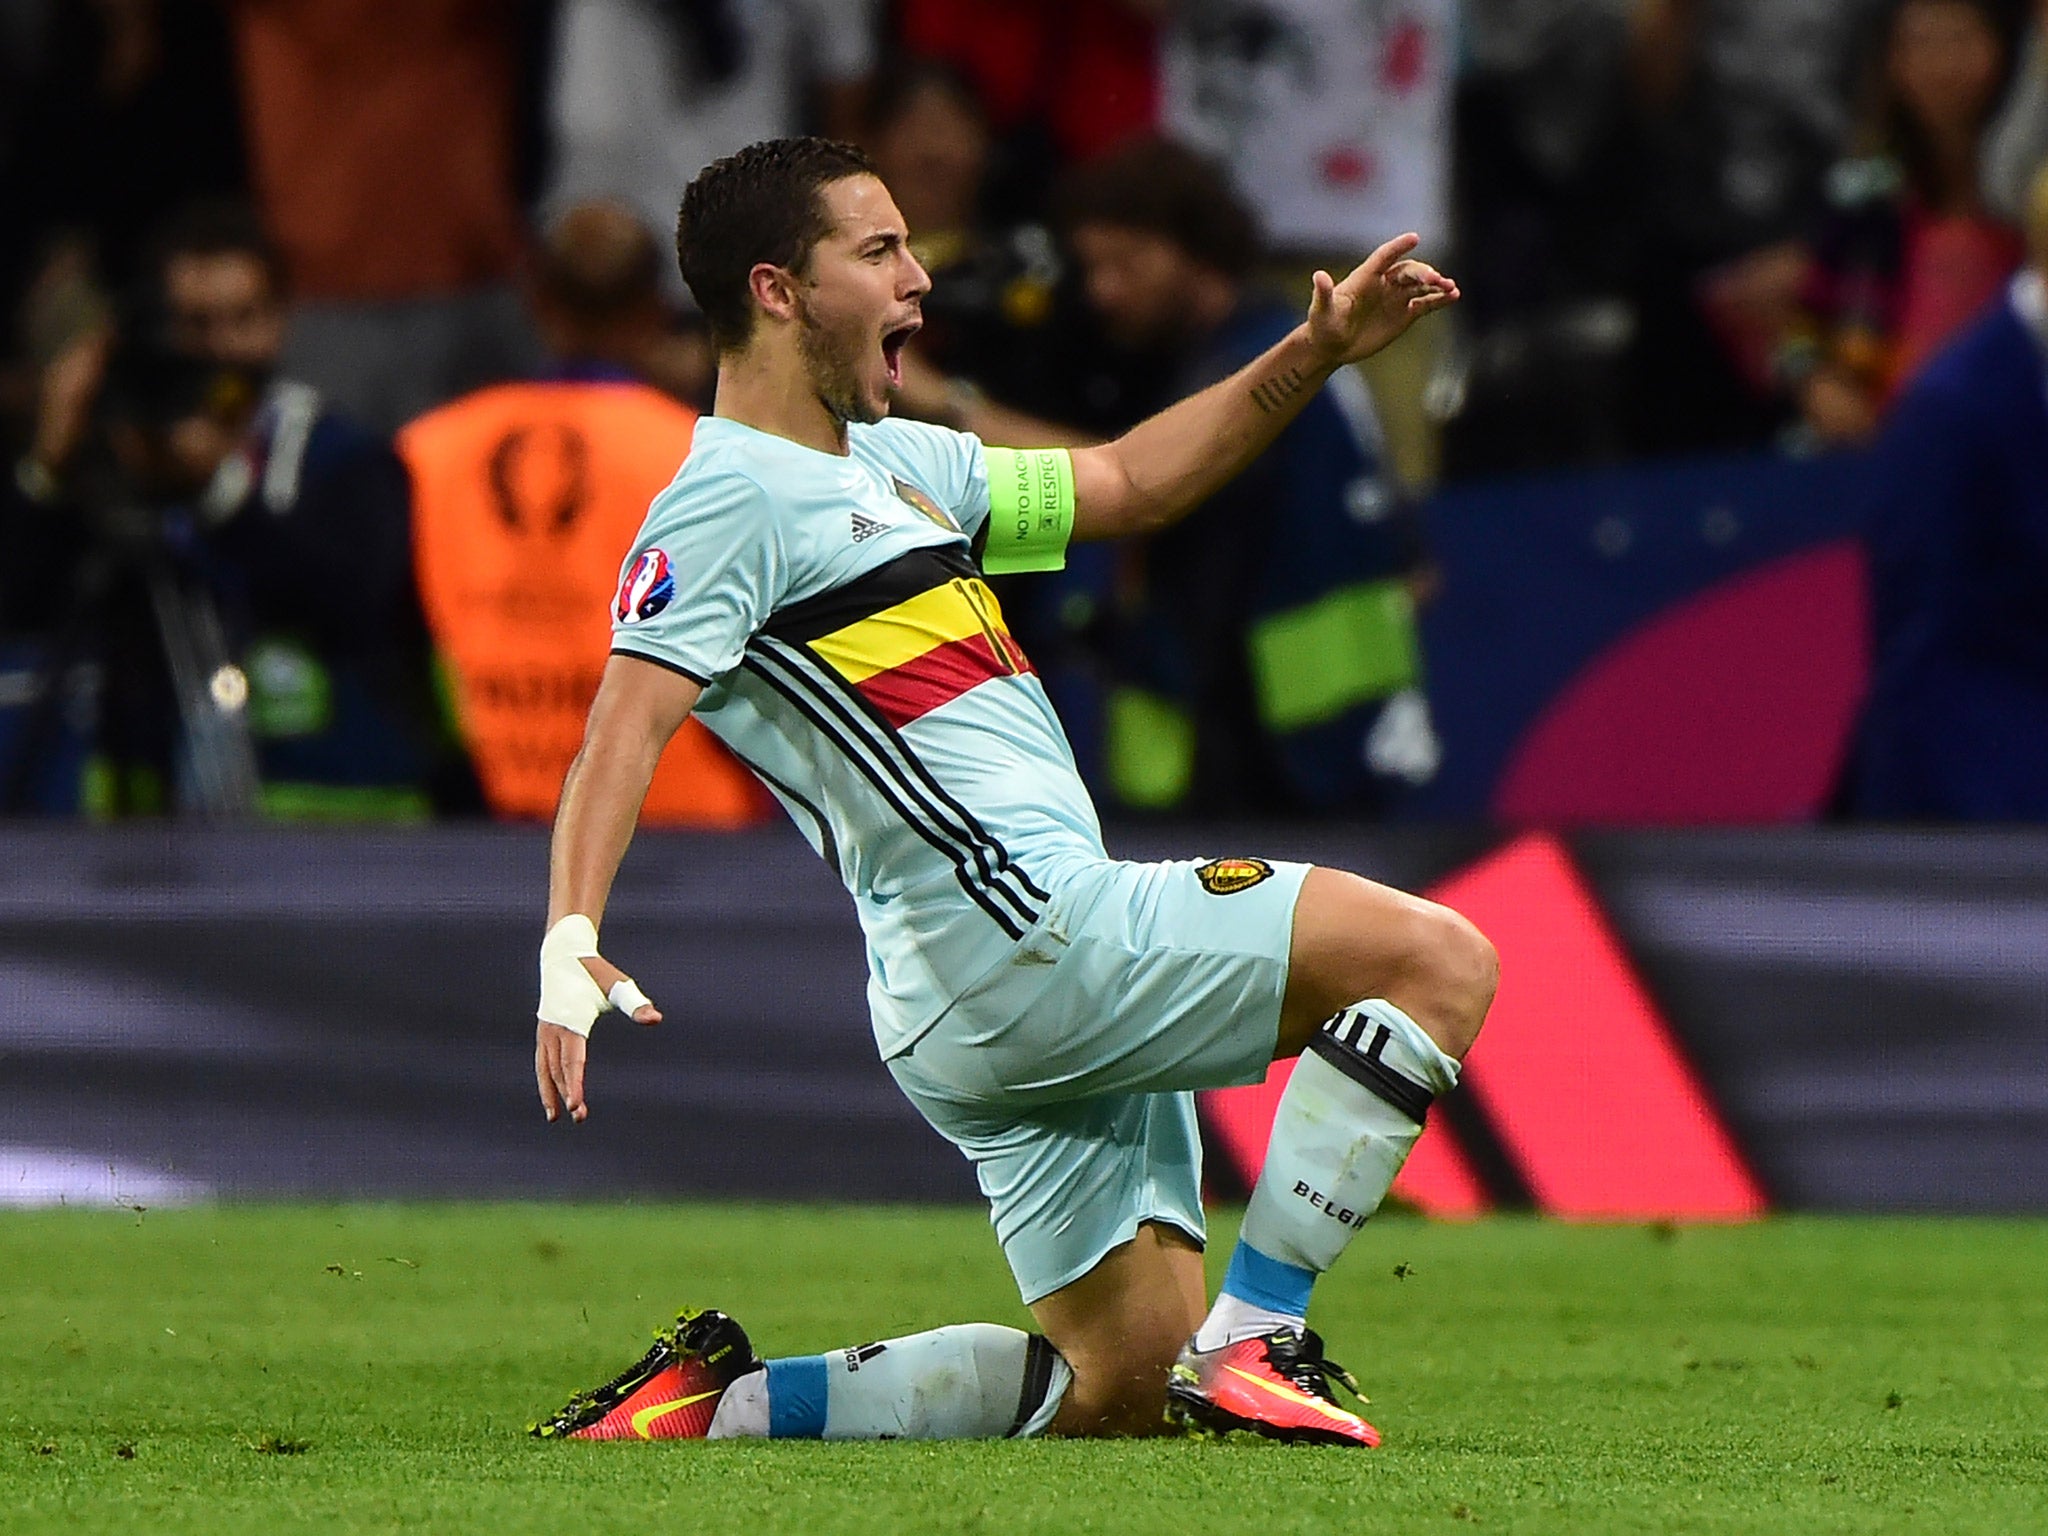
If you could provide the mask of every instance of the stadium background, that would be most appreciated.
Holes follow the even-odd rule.
[[[525,1012],[533,903],[545,869],[545,840],[529,832],[296,833],[11,831],[0,839],[0,973],[8,990],[5,1059],[32,1089],[8,1111],[0,1202],[163,1205],[211,1198],[724,1196],[781,1200],[975,1200],[969,1171],[906,1105],[876,1060],[865,1022],[858,934],[835,882],[795,837],[768,830],[732,838],[646,837],[629,857],[607,926],[669,1016],[658,1030],[601,1029],[591,1092],[600,1111],[572,1137],[552,1136],[525,1097],[531,1042],[504,1022]],[[1491,1031],[1446,1119],[1477,1170],[1478,1201],[1441,1176],[1406,1194],[1459,1215],[1486,1204],[1612,1218],[1744,1216],[1743,1188],[1791,1210],[1852,1212],[2036,1212],[2048,1170],[2048,1038],[2040,1014],[2048,952],[2048,834],[2032,831],[1601,831],[1554,842],[1448,829],[1374,834],[1231,829],[1201,847],[1318,856],[1410,888],[1443,890],[1487,924],[1509,969]],[[1212,1192],[1241,1199],[1247,1168],[1232,1134],[1212,1146]],[[1697,1076],[1697,1099],[1657,1076],[1661,1047]],[[1120,838],[1131,856],[1181,854],[1183,838]],[[1697,1150],[1721,1126],[1745,1179]],[[1229,1105],[1211,1095],[1208,1127],[1218,1132]]]
[[[256,1202],[257,1222],[325,1227],[326,1201],[538,1200],[579,1233],[603,1201],[973,1205],[971,1174],[899,1097],[871,1050],[853,915],[829,874],[786,826],[642,834],[621,875],[605,936],[669,1014],[659,1031],[601,1026],[588,1125],[550,1135],[530,1095],[533,953],[545,900],[545,830],[432,791],[437,812],[333,828],[274,814],[109,816],[93,796],[91,712],[68,712],[22,768],[70,573],[29,537],[40,427],[71,350],[119,313],[160,220],[196,197],[247,199],[282,248],[295,302],[287,353],[380,440],[467,387],[544,368],[520,303],[542,229],[578,198],[611,197],[661,228],[680,175],[747,137],[802,127],[858,132],[909,54],[945,60],[990,147],[975,196],[1004,286],[1039,260],[1061,178],[1157,127],[1200,138],[1202,110],[1254,78],[1309,114],[1367,103],[1340,155],[1301,136],[1328,187],[1369,188],[1358,234],[1415,226],[1469,295],[1456,319],[1373,378],[1389,438],[1378,472],[1413,511],[1429,551],[1419,640],[1440,760],[1426,782],[1353,806],[1110,807],[1110,849],[1127,857],[1258,854],[1324,861],[1455,901],[1496,938],[1508,978],[1492,1027],[1397,1192],[1422,1212],[1462,1219],[1529,1211],[1593,1222],[1748,1222],[1773,1212],[1991,1217],[2048,1209],[2048,810],[1885,806],[1855,775],[1881,637],[1866,541],[1874,510],[1903,485],[1881,408],[1858,432],[1815,414],[1804,347],[1868,343],[1829,285],[1841,166],[1871,162],[1885,29],[1914,7],[1989,16],[2010,48],[1965,221],[2012,243],[2048,146],[2048,5],[1919,0],[1394,0],[1358,7],[1305,0],[898,0],[898,4],[669,4],[662,0],[25,0],[0,9],[0,439],[21,495],[0,510],[0,785],[19,814],[0,823],[0,1205],[133,1212]],[[1111,599],[1122,568],[1102,557],[1060,587],[1007,593],[1106,796],[1104,676],[1064,623]],[[1872,1228],[1870,1253],[1835,1270],[1836,1228],[1788,1224],[1781,1252],[1852,1291],[1888,1250],[1983,1279],[2036,1228],[1922,1223]],[[1080,305],[1016,405],[1074,404],[1101,431],[1144,404],[1155,363],[1122,365]],[[1204,143],[1233,149],[1286,276],[1348,244],[1239,116]],[[1957,747],[2048,807],[2045,647],[2026,654],[2006,745]],[[1961,1501],[2043,1486],[2037,1396],[2030,1425],[1950,1441]],[[0,1216],[29,1316],[69,1317],[108,1276],[40,1266],[71,1239]],[[1270,1094],[1208,1095],[1211,1195],[1225,1213],[1249,1186]],[[663,344],[642,376],[703,407],[702,333],[670,280]],[[1992,1286],[1979,1333],[2031,1394],[2044,1379],[2022,1306]],[[47,1339],[23,1334],[8,1432],[43,1437]],[[1905,1341],[1931,1301],[1886,1269],[1873,1328]],[[2048,544],[2016,540],[2004,575],[2048,593]],[[1527,1235],[1513,1220],[1470,1227],[1475,1252],[1500,1237],[1510,1276]],[[1865,1520],[1803,1528],[1886,1530],[1903,1505],[1875,1495]],[[967,346],[947,360],[961,382],[1001,390]],[[914,1247],[884,1210],[864,1243]],[[667,49],[687,60],[653,83],[633,69]],[[1725,1528],[1784,1529],[1766,1512]]]

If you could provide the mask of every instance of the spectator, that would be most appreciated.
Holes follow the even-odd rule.
[[[1108,345],[1051,230],[1035,220],[999,222],[1004,199],[989,196],[990,135],[977,97],[952,65],[909,59],[879,74],[865,135],[872,157],[906,216],[914,252],[933,277],[916,342],[905,353],[894,411],[947,424],[994,442],[1077,445],[1120,432],[1165,404],[1170,362]],[[1068,724],[1078,757],[1092,772],[1100,757],[1101,694],[1090,634],[1114,559],[1103,545],[1072,550],[1066,568],[1058,574],[995,579],[1008,619]]]
[[[863,138],[909,225],[913,250],[933,279],[897,408],[995,439],[1048,431],[1042,421],[1016,422],[1014,413],[1069,422],[1060,441],[1079,441],[1077,434],[1113,434],[1148,413],[1158,382],[1127,379],[1118,358],[1106,356],[1050,229],[1036,221],[1000,223],[983,212],[990,138],[978,100],[963,77],[949,65],[910,59],[886,70],[877,81]]]
[[[1061,166],[1087,160],[1155,127],[1158,113],[1157,21],[1174,0],[899,0],[894,9],[894,42],[907,55],[945,61],[970,80],[991,123],[997,147],[991,174],[997,199],[1021,216],[1040,217],[1048,187]]]
[[[423,815],[432,803],[453,810],[474,802],[465,771],[440,728],[430,689],[428,650],[409,567],[407,483],[389,444],[334,410],[317,388],[281,372],[288,294],[283,264],[253,214],[237,203],[200,203],[176,215],[151,241],[152,298],[173,347],[237,371],[256,390],[256,406],[200,501],[221,576],[230,577],[266,804],[275,815]]]
[[[256,184],[297,301],[285,352],[288,370],[371,430],[386,432],[455,394],[499,379],[525,376],[538,364],[538,350],[513,284],[525,239],[517,188],[517,25],[527,8],[508,0],[231,0]]]
[[[1455,182],[1461,300],[1448,365],[1433,379],[1432,405],[1444,418],[1444,476],[1464,478],[1617,460],[1625,451],[1627,354],[1634,332],[1633,292],[1640,211],[1627,193],[1638,168],[1624,70],[1628,18],[1611,0],[1470,0],[1462,9],[1466,53],[1457,95]]]
[[[923,60],[903,60],[882,71],[871,99],[861,138],[904,215],[915,255],[933,279],[917,343],[921,358],[945,373],[961,376],[1012,403],[1031,387],[1011,377],[1030,370],[1033,347],[1051,314],[1053,291],[1061,270],[1050,233],[1035,223],[993,233],[985,228],[980,205],[990,145],[987,121],[970,84],[951,66]]]
[[[2034,182],[2029,219],[2030,266],[2012,281],[2002,301],[1934,358],[1898,401],[1880,444],[1881,493],[1867,530],[1874,586],[1875,667],[1853,780],[1853,804],[1866,816],[1925,820],[2048,819],[2048,168]]]
[[[26,546],[36,559],[13,594],[15,617],[43,622],[38,667],[0,779],[0,808],[141,815],[168,811],[241,816],[257,808],[257,780],[227,636],[229,620],[196,508],[236,439],[251,398],[246,381],[232,370],[169,348],[159,328],[133,324],[108,340],[88,378],[92,419],[58,483],[19,473],[0,520],[11,553]]]
[[[542,380],[494,386],[445,405],[406,428],[398,440],[414,482],[416,559],[427,615],[450,674],[459,718],[493,812],[508,819],[551,819],[609,648],[609,605],[621,579],[619,568],[653,498],[672,478],[690,447],[696,414],[635,377],[666,332],[659,247],[644,226],[620,205],[588,204],[569,209],[549,230],[538,254],[532,293],[533,316],[555,363]],[[694,719],[674,737],[662,757],[642,814],[649,824],[737,827],[758,820],[767,807],[752,779]]]
[[[1986,204],[2001,217],[2021,221],[2030,178],[2039,167],[2048,163],[2048,0],[2034,0],[2034,17],[2008,103],[1986,136],[1984,179]]]
[[[1768,375],[1771,351],[1794,310],[1802,269],[1800,245],[1820,208],[1827,169],[1847,149],[1867,40],[1886,0],[1647,0],[1631,9],[1630,73],[1644,153],[1623,194],[1639,202],[1643,236],[1634,288],[1635,334],[1629,444],[1637,452],[1677,452],[1758,445],[1776,433],[1783,416]]]
[[[171,788],[184,774],[169,705],[188,689],[159,590],[184,589],[177,626],[238,663],[264,810],[290,816],[424,815],[436,793],[448,807],[461,804],[464,776],[440,738],[430,691],[425,640],[409,578],[405,476],[388,446],[328,410],[317,391],[276,372],[286,310],[280,265],[254,216],[238,204],[203,203],[179,212],[146,243],[146,280],[116,338],[90,337],[53,366],[35,446],[16,479],[44,526],[67,531],[47,552],[40,584],[63,592],[62,567],[80,572],[72,601],[83,611],[104,607],[110,631],[101,743],[137,774],[114,797],[126,809],[176,802]],[[155,618],[159,639],[140,634],[148,622],[123,616],[128,606]]]
[[[141,275],[132,261],[148,231],[173,209],[196,197],[240,194],[247,182],[241,126],[234,102],[232,53],[228,33],[212,0],[127,0],[123,3],[75,4],[30,0],[0,7],[0,208],[0,301],[11,303],[57,233],[70,232],[85,238],[101,279],[110,290],[124,290]]]
[[[1387,0],[1366,8],[1346,0],[1187,0],[1173,11],[1163,50],[1163,124],[1176,137],[1222,159],[1263,229],[1288,291],[1299,291],[1316,266],[1348,269],[1381,242],[1409,229],[1423,235],[1424,250],[1441,249],[1450,235],[1452,81],[1456,46],[1456,0]],[[1427,326],[1373,359],[1366,370],[1390,435],[1393,463],[1410,486],[1428,485],[1437,475],[1436,433],[1420,407],[1445,330]]]
[[[1433,777],[1438,750],[1421,687],[1412,593],[1427,573],[1417,529],[1388,487],[1369,397],[1354,372],[1337,376],[1241,478],[1174,529],[1130,549],[1119,616],[1107,749],[1111,787],[1127,807],[1210,816],[1381,810],[1408,784]],[[1299,308],[1254,298],[1246,283],[1259,256],[1255,222],[1215,165],[1168,141],[1143,140],[1072,174],[1059,205],[1091,301],[1121,344],[1167,350],[1179,360],[1174,392],[1191,392],[1233,372],[1300,324]]]
[[[1806,430],[1824,447],[1860,443],[1874,435],[1887,403],[1949,338],[1993,300],[2022,259],[2018,234],[1987,212],[1981,194],[1982,137],[2012,69],[2012,39],[1996,0],[1901,0],[1891,15],[1869,153],[1838,165],[1830,179],[1828,212],[1815,245],[1803,316],[1780,364],[1797,396]]]
[[[836,138],[855,136],[873,59],[877,0],[561,0],[549,104],[555,162],[545,203],[552,210],[597,197],[623,201],[654,229],[673,225],[680,189],[705,165],[750,143],[816,128]],[[680,277],[664,264],[664,280],[679,297]]]
[[[213,0],[137,0],[92,4],[15,0],[0,4],[0,222],[0,439],[10,457],[24,445],[14,430],[32,417],[41,374],[61,354],[106,327],[112,294],[126,291],[140,276],[136,258],[146,235],[168,211],[197,196],[239,194],[247,178],[227,28]]]

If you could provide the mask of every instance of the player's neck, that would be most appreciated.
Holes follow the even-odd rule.
[[[845,423],[824,406],[800,360],[779,358],[756,346],[740,353],[727,353],[720,358],[713,414],[822,452],[843,456],[849,452]]]

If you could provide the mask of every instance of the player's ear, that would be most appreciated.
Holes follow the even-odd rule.
[[[790,321],[798,318],[801,310],[797,279],[788,270],[763,261],[754,265],[749,274],[749,286],[752,299],[762,312],[781,320]]]

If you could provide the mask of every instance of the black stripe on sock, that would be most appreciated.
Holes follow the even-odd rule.
[[[1018,1435],[1043,1406],[1053,1378],[1055,1364],[1060,1357],[1055,1347],[1043,1335],[1031,1334],[1028,1338],[1023,1380],[1017,1411],[1006,1438]]]
[[[1307,1048],[1417,1124],[1423,1124],[1435,1095],[1425,1086],[1410,1079],[1382,1060],[1382,1053],[1391,1036],[1390,1027],[1380,1023],[1370,1046],[1362,1052],[1340,1038],[1335,1029],[1348,1015],[1340,1015],[1310,1040]]]
[[[1358,1048],[1367,1016],[1357,1009],[1347,1009],[1337,1015],[1324,1026],[1337,1042],[1354,1050]]]

